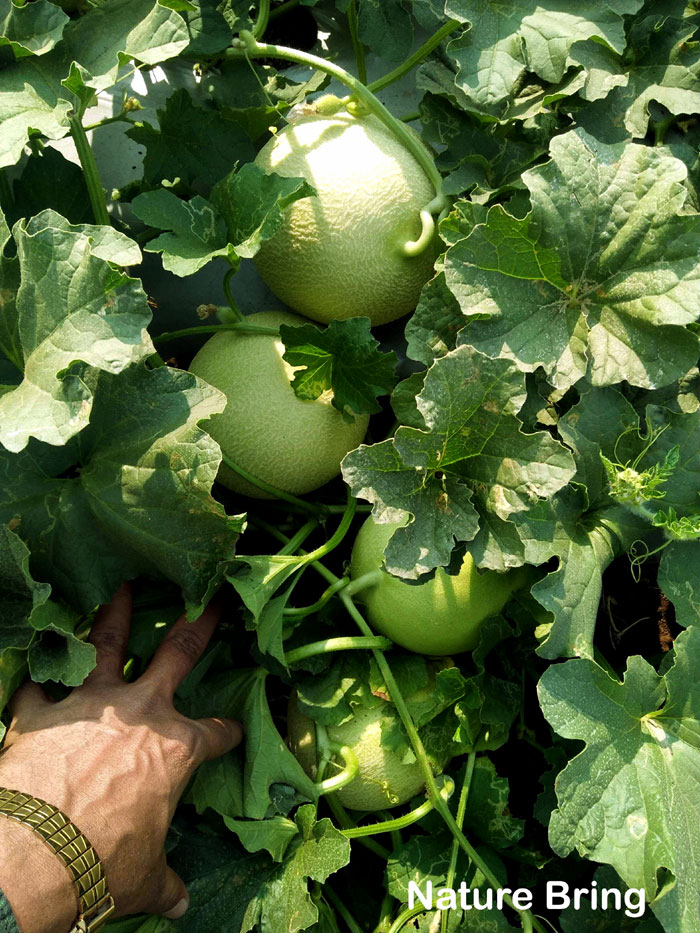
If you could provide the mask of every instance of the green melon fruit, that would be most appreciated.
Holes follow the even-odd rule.
[[[295,394],[290,381],[295,370],[283,358],[284,346],[280,339],[270,335],[223,331],[206,342],[192,361],[190,371],[223,392],[228,400],[225,410],[208,421],[205,428],[230,459],[258,478],[289,493],[303,494],[322,486],[340,472],[340,462],[346,454],[360,444],[367,430],[368,416],[358,416],[350,423],[333,407],[331,392],[313,400],[300,400]],[[256,498],[271,498],[222,463],[217,478],[230,489]],[[282,324],[298,326],[306,322],[296,315],[281,311],[266,311],[249,316],[246,320],[273,329]]]
[[[500,613],[514,591],[532,579],[531,568],[520,568],[503,573],[477,570],[471,555],[466,554],[458,574],[451,575],[441,568],[425,583],[412,584],[383,571],[378,583],[360,592],[356,597],[364,603],[367,617],[373,628],[408,650],[428,655],[443,656],[471,650],[478,644],[479,631],[485,619]],[[354,543],[351,561],[351,576],[353,580],[383,567],[385,547],[400,523],[377,524],[370,516],[361,528]]]
[[[272,238],[264,242],[254,260],[261,277],[281,300],[305,316],[321,322],[367,315],[375,326],[397,319],[415,308],[421,289],[432,273],[435,250],[432,246],[413,258],[402,253],[402,244],[419,236],[421,228],[419,213],[435,196],[432,184],[412,154],[372,115],[356,118],[346,113],[333,116],[311,115],[287,125],[262,148],[255,161],[264,171],[288,177],[303,177],[316,189],[316,196],[297,200],[285,209],[282,227]]]
[[[328,737],[333,743],[350,746],[358,758],[359,773],[351,782],[334,793],[345,808],[371,811],[397,806],[410,800],[425,786],[419,762],[404,763],[396,752],[381,745],[382,722],[399,718],[394,705],[383,700],[377,707],[359,708],[351,720],[339,726],[326,727]],[[308,775],[316,780],[317,760],[315,722],[300,711],[294,695],[289,704],[287,722],[290,748]],[[330,777],[334,771],[328,770],[323,777]]]

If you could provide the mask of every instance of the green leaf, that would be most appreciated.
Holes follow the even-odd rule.
[[[315,808],[311,806],[302,806],[294,817],[300,834],[291,842],[284,862],[263,884],[248,906],[240,933],[248,933],[259,923],[262,929],[280,927],[288,933],[297,933],[310,927],[318,918],[318,911],[309,894],[307,885],[309,880],[322,883],[332,874],[345,866],[350,861],[350,843],[333,825],[329,819],[315,821]]]
[[[164,367],[151,371],[136,365],[117,377],[103,372],[97,379],[91,420],[80,436],[63,447],[52,447],[32,441],[21,454],[0,453],[0,521],[14,521],[19,535],[30,546],[33,574],[46,581],[73,606],[84,613],[109,600],[122,581],[143,574],[169,579],[180,586],[194,618],[213,593],[233,558],[234,546],[242,525],[240,517],[229,517],[209,493],[221,459],[218,445],[196,424],[223,409],[223,396],[186,373]]]
[[[94,646],[76,637],[74,633],[80,620],[76,614],[61,604],[50,601],[36,609],[32,617],[31,624],[42,635],[34,640],[28,649],[28,662],[30,678],[35,682],[58,681],[70,686],[77,686],[83,683],[88,673],[94,668],[96,659]]]
[[[256,140],[269,137],[269,127],[274,124],[295,105],[303,103],[307,97],[317,92],[327,85],[329,78],[323,71],[313,71],[308,81],[295,80],[288,72],[296,69],[278,71],[270,65],[265,65],[256,60],[254,71],[246,61],[229,59],[222,62],[216,70],[207,75],[207,90],[223,115],[237,122],[251,139]]]
[[[488,757],[482,756],[476,760],[469,791],[467,810],[465,814],[465,831],[471,830],[485,843],[500,849],[506,848],[515,844],[524,836],[524,821],[513,817],[508,810],[509,784],[507,778],[499,777],[493,764]],[[457,787],[461,787],[463,776],[457,779]]]
[[[336,653],[325,670],[311,674],[295,674],[295,689],[299,707],[303,713],[325,726],[335,726],[346,722],[352,717],[354,709],[359,706],[370,708],[378,702],[372,691],[375,670],[374,663],[367,658],[364,652],[354,651]]]
[[[229,175],[215,186],[212,192],[212,203],[197,195],[189,201],[183,201],[170,191],[164,189],[143,193],[134,199],[132,207],[137,216],[146,223],[156,228],[170,231],[148,242],[144,249],[151,252],[162,252],[164,269],[182,277],[193,275],[216,257],[224,256],[233,264],[239,258],[250,258],[256,254],[261,242],[274,235],[282,221],[282,212],[287,205],[298,198],[314,193],[304,181],[265,175],[254,163],[246,163],[239,172]]]
[[[561,436],[575,454],[576,472],[572,483],[549,501],[543,501],[528,512],[513,517],[529,563],[541,564],[553,557],[559,558],[559,566],[533,587],[532,592],[541,605],[554,614],[554,622],[541,630],[547,637],[538,650],[538,654],[551,659],[564,656],[593,657],[593,639],[602,586],[602,574],[612,560],[650,530],[649,520],[617,504],[608,496],[608,484],[599,454],[614,457],[618,438],[622,435],[629,439],[631,456],[642,450],[643,442],[638,435],[624,433],[639,426],[637,413],[617,389],[591,390],[558,424]]]
[[[95,648],[77,638],[74,633],[79,619],[63,605],[50,598],[52,588],[46,583],[37,583],[29,570],[30,551],[17,534],[6,525],[0,525],[0,712],[5,708],[14,691],[25,677],[28,666],[33,679],[37,681],[56,680],[72,687],[81,683],[95,665]]]
[[[673,115],[697,113],[700,109],[700,61],[694,39],[698,23],[684,17],[686,2],[655,0],[647,4],[630,31],[630,45],[634,52],[627,87],[618,91],[615,103],[616,112],[624,111],[624,125],[632,136],[645,137],[650,118],[649,107],[652,101],[662,105]]]
[[[239,754],[234,751],[212,760],[204,762],[197,770],[187,796],[187,801],[193,804],[200,815],[210,808],[222,816],[233,818],[243,811],[243,763]]]
[[[508,361],[491,360],[465,345],[436,360],[426,374],[424,387],[415,400],[417,418],[423,421],[424,427],[400,426],[392,440],[351,452],[343,461],[343,475],[355,495],[372,501],[375,521],[395,521],[413,517],[408,526],[395,530],[385,554],[387,570],[397,575],[412,578],[448,563],[455,541],[472,541],[477,531],[477,513],[491,512],[502,521],[534,505],[539,497],[548,496],[566,484],[574,472],[572,457],[558,442],[543,432],[527,435],[521,432],[516,413],[525,398],[524,376]]]
[[[232,32],[238,33],[244,29],[251,29],[255,22],[250,18],[251,8],[248,0],[219,0],[217,8],[219,9]]]
[[[279,812],[273,803],[271,791],[275,785],[287,785],[290,791],[290,806],[296,803],[316,800],[316,789],[282,739],[270,713],[266,693],[266,672],[261,668],[226,671],[210,678],[198,688],[183,707],[186,714],[194,718],[213,715],[236,718],[243,724],[245,749],[242,789],[242,805],[239,811],[225,814],[233,818],[262,819]]]
[[[700,542],[689,542],[671,541],[663,552],[658,574],[658,583],[665,596],[673,603],[678,623],[685,626],[697,621],[700,616]]]
[[[73,87],[69,81],[70,89],[79,91],[83,87],[96,91],[107,89],[117,81],[120,66],[133,59],[146,65],[155,65],[177,56],[188,44],[189,38],[185,22],[179,14],[154,0],[104,0],[97,6],[92,6],[88,14],[71,21],[64,31],[63,41],[56,50],[55,65],[64,72],[61,77],[68,78],[71,64],[75,63],[72,78],[77,87]]]
[[[463,110],[443,94],[451,90],[450,83],[454,85],[454,74],[441,62],[429,62],[421,67],[417,80],[418,86],[428,91],[421,103],[420,108],[423,136],[431,142],[439,145],[440,149],[436,162],[441,171],[449,173],[445,181],[446,193],[460,194],[477,184],[479,194],[496,191],[510,184],[519,185],[519,177],[522,171],[547,152],[549,139],[545,133],[522,132],[511,124],[503,125],[485,124],[475,116]]]
[[[71,105],[60,82],[64,70],[51,53],[38,58],[26,58],[3,69],[0,85],[0,168],[13,165],[19,160],[29,136],[35,132],[53,140],[63,138],[69,131],[69,116]]]
[[[297,397],[303,399],[316,399],[325,392],[333,391],[333,406],[344,414],[347,420],[353,421],[353,414],[367,414],[381,411],[381,406],[375,401],[378,396],[390,393],[395,381],[396,355],[392,352],[380,352],[378,342],[371,334],[369,319],[361,317],[342,321],[332,321],[324,330],[309,323],[298,327],[281,326],[280,333],[286,348],[283,358],[291,365],[298,368],[291,383]]]
[[[347,455],[342,462],[343,477],[356,498],[364,498],[373,504],[373,519],[378,522],[398,522],[412,515],[413,522],[394,533],[384,554],[388,571],[416,579],[424,569],[447,564],[456,541],[473,539],[478,530],[478,515],[472,502],[473,493],[465,484],[451,477],[421,476],[413,465],[404,463],[393,439],[370,446],[362,445]],[[404,532],[396,541],[398,531]]]
[[[548,836],[556,853],[562,857],[575,850],[584,857],[613,866],[628,887],[645,889],[651,908],[666,930],[691,933],[697,925],[697,892],[700,885],[696,860],[686,857],[700,845],[700,821],[696,804],[700,766],[700,731],[697,669],[700,662],[700,629],[691,627],[675,639],[673,665],[662,678],[639,655],[629,659],[623,684],[612,679],[590,660],[577,660],[549,667],[539,683],[539,698],[545,716],[560,736],[585,741],[585,749],[570,761],[557,780],[558,809],[553,812]],[[657,898],[661,870],[669,870],[675,882]]]
[[[213,110],[204,110],[194,105],[190,95],[185,89],[179,89],[168,98],[163,109],[157,110],[158,130],[146,122],[127,129],[127,135],[137,143],[146,147],[144,162],[144,182],[150,186],[159,186],[166,180],[172,183],[177,179],[194,191],[205,196],[214,184],[229,173],[235,163],[251,161],[255,154],[252,144],[238,124]]]
[[[298,199],[313,196],[316,192],[302,179],[290,178],[266,173],[253,163],[246,163],[237,171],[233,172],[216,185],[212,192],[212,201],[222,215],[227,225],[229,241],[240,258],[252,258],[258,251],[262,242],[274,236],[282,223],[282,215],[285,208]]]
[[[358,0],[357,10],[359,39],[381,58],[391,62],[402,62],[410,54],[413,41],[413,26],[410,14],[402,0]]]
[[[51,50],[61,38],[63,30],[70,18],[60,8],[47,0],[37,0],[30,4],[17,5],[11,0],[0,0],[0,47],[9,43],[18,59],[27,55],[41,55]]]
[[[446,280],[470,322],[459,338],[490,355],[513,359],[521,370],[530,372],[542,365],[553,385],[564,390],[587,374],[596,386],[623,381],[650,388],[665,384],[685,374],[697,360],[698,340],[686,327],[700,316],[698,242],[700,215],[684,212],[686,166],[661,149],[631,144],[603,145],[581,130],[553,138],[551,145],[552,162],[523,174],[532,202],[532,212],[520,220],[499,205],[490,210],[487,221],[449,249],[446,258]],[[661,341],[665,352],[657,353]]]
[[[209,202],[197,195],[189,201],[183,201],[170,191],[159,189],[138,195],[132,203],[133,212],[145,223],[155,228],[172,231],[149,241],[144,247],[147,252],[162,252],[163,265],[166,270],[182,277],[193,275],[216,257],[229,255],[229,247],[226,241],[226,229],[223,221]]]
[[[154,352],[146,327],[152,315],[139,282],[114,269],[110,262],[140,262],[140,251],[133,241],[111,229],[86,225],[73,226],[52,211],[46,211],[28,221],[18,223],[13,230],[21,281],[13,307],[7,307],[0,346],[24,376],[19,385],[0,397],[0,442],[13,453],[24,449],[31,437],[59,446],[86,427],[93,405],[93,387],[99,370],[115,374]],[[11,263],[5,259],[5,272]]]
[[[65,158],[57,150],[46,146],[38,153],[28,158],[19,177],[15,179],[13,186],[14,204],[7,211],[8,222],[13,223],[23,217],[28,219],[49,208],[65,218],[72,224],[90,223],[94,219],[84,174],[81,167]],[[131,261],[138,265],[141,255],[135,255]]]
[[[268,856],[261,853],[252,854],[244,850],[231,834],[223,835],[215,833],[208,826],[196,827],[183,818],[176,818],[175,830],[178,843],[168,855],[168,862],[185,882],[190,898],[190,905],[184,917],[177,921],[169,921],[162,917],[152,917],[146,922],[168,925],[164,929],[159,926],[138,927],[138,933],[169,933],[176,930],[185,933],[211,933],[216,930],[239,931],[247,905],[276,866]]]
[[[409,357],[429,365],[437,358],[454,349],[456,345],[457,335],[464,325],[464,317],[457,300],[446,285],[444,273],[441,269],[437,275],[424,286],[415,311],[407,323],[405,333],[408,345],[407,352]]]
[[[570,64],[569,53],[574,43],[594,39],[621,54],[626,46],[623,15],[635,13],[642,5],[642,0],[625,0],[599,3],[589,0],[575,4],[564,0],[546,7],[532,0],[525,2],[510,0],[496,4],[483,0],[447,0],[446,15],[471,25],[471,29],[461,37],[450,42],[446,50],[457,66],[456,85],[469,99],[474,109],[482,113],[497,116],[504,115],[507,105],[513,101],[528,71],[533,72],[546,82],[553,84],[561,81]]]
[[[224,5],[217,0],[192,0],[189,11],[184,11],[183,16],[190,35],[190,42],[186,50],[186,54],[198,57],[206,57],[213,56],[230,46],[233,35],[233,31],[222,14],[221,9]]]
[[[224,820],[227,828],[236,834],[243,845],[249,852],[268,851],[275,861],[281,862],[293,838],[298,835],[299,831],[296,824],[286,817],[275,816],[269,819],[254,821],[233,820],[228,818]]]
[[[602,573],[623,550],[623,542],[603,523],[591,526],[589,514],[594,511],[582,487],[574,486],[558,494],[551,503],[544,503],[522,516],[515,519],[528,562],[538,564],[556,556],[560,566],[532,588],[532,593],[543,607],[555,615],[554,622],[542,631],[547,637],[538,650],[539,654],[550,659],[575,656],[592,657],[595,625],[602,589]]]
[[[479,643],[472,654],[478,672],[467,678],[465,696],[456,704],[455,712],[460,725],[454,736],[455,754],[494,750],[501,748],[508,740],[514,720],[521,708],[522,690],[518,677],[505,677],[500,660],[504,642],[513,636],[513,630],[501,615],[488,620],[490,625],[482,627],[479,633]],[[490,654],[488,668],[486,661]]]
[[[29,136],[36,133],[58,140],[69,133],[68,115],[74,103],[73,94],[77,96],[82,106],[88,106],[96,91],[105,90],[117,81],[120,67],[133,59],[147,65],[154,65],[175,56],[187,46],[189,39],[185,22],[178,13],[167,9],[155,0],[105,0],[98,5],[92,5],[87,14],[71,20],[63,28],[61,41],[52,49],[39,57],[24,58],[2,69],[3,80],[0,86],[0,167],[14,164],[19,158]],[[30,11],[39,4],[31,3],[26,8]]]
[[[283,642],[283,612],[290,594],[291,587],[281,596],[274,597],[279,588],[303,566],[303,557],[290,555],[268,555],[252,556],[238,555],[236,569],[226,577],[238,594],[251,615],[250,621],[246,623],[246,627],[256,631],[258,646],[261,652],[274,658],[281,664],[286,666]],[[241,567],[241,563],[248,565]]]

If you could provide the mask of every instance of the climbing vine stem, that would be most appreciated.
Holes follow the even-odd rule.
[[[308,66],[331,75],[348,87],[356,101],[362,105],[366,111],[375,115],[414,157],[421,166],[434,187],[436,197],[430,202],[434,212],[439,213],[447,204],[442,189],[442,178],[429,151],[412,131],[391,113],[363,83],[343,68],[334,63],[309,53],[279,45],[258,42],[250,31],[242,31],[239,37],[227,52],[228,57],[277,58]]]

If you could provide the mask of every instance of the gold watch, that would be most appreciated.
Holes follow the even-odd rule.
[[[102,864],[97,854],[87,839],[71,821],[60,810],[39,798],[13,790],[0,788],[0,817],[12,819],[32,829],[59,858],[67,868],[74,881],[78,902],[78,918],[69,933],[93,933],[98,930],[113,912],[115,908],[113,899],[108,890]]]

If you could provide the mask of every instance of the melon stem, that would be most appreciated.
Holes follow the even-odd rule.
[[[432,235],[426,231],[425,212],[434,213],[440,213],[448,204],[443,192],[442,178],[429,151],[415,134],[400,120],[395,117],[363,83],[346,70],[334,63],[309,53],[279,45],[258,42],[251,32],[244,30],[226,53],[227,57],[278,58],[308,66],[328,74],[345,84],[353,93],[354,98],[370,113],[377,117],[384,125],[413,156],[424,171],[434,188],[436,197],[421,211],[422,232],[417,240],[404,245],[414,249],[408,255],[415,256],[429,245]]]

